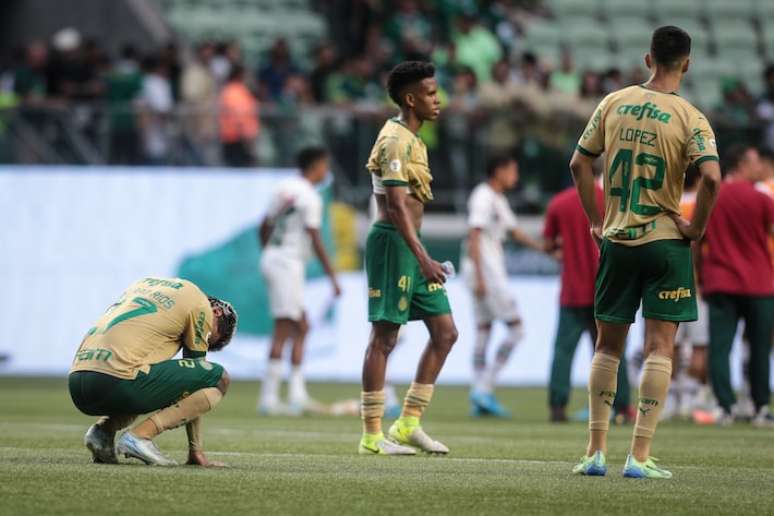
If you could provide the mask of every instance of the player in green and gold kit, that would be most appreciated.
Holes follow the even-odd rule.
[[[689,35],[677,27],[665,26],[653,32],[650,52],[644,59],[652,75],[645,84],[632,86],[612,93],[602,100],[581,137],[570,165],[593,235],[601,246],[601,260],[596,282],[595,303],[598,337],[589,380],[590,438],[586,454],[574,469],[577,474],[602,475],[606,473],[607,436],[610,412],[616,393],[616,377],[628,330],[640,305],[645,319],[645,360],[640,384],[638,410],[630,452],[623,476],[639,478],[671,478],[670,472],[656,465],[650,455],[651,443],[670,383],[675,335],[680,322],[697,320],[697,311],[690,243],[701,238],[716,198],[721,178],[714,134],[705,116],[676,93],[688,68],[691,42]],[[680,218],[680,204],[686,168],[693,162],[702,174],[698,191],[695,212],[691,224]],[[592,161],[604,152],[605,156],[604,180],[605,214],[603,222],[596,205]]]
[[[114,441],[116,432],[127,426],[140,414],[159,411],[120,437],[117,447],[119,452],[155,465],[175,465],[174,461],[164,457],[151,440],[165,430],[186,424],[189,443],[188,463],[206,466],[219,464],[209,462],[202,450],[200,417],[220,402],[228,387],[229,377],[220,365],[205,360],[206,351],[218,351],[228,344],[236,328],[237,315],[229,303],[206,295],[190,281],[173,278],[145,278],[131,285],[86,334],[73,361],[69,377],[69,389],[73,402],[80,411],[88,415],[103,416],[87,432],[84,440],[96,463],[117,463]],[[182,347],[184,358],[172,360]]]
[[[413,455],[416,448],[432,453],[449,453],[446,446],[428,437],[419,424],[419,419],[430,401],[435,381],[457,336],[444,284],[446,276],[442,265],[430,257],[421,242],[419,234],[425,203],[433,199],[430,185],[432,178],[428,167],[427,148],[416,134],[424,122],[438,119],[440,108],[433,64],[413,61],[398,64],[388,76],[389,97],[400,107],[400,115],[387,121],[378,136],[367,165],[372,178],[378,213],[367,239],[365,257],[369,291],[369,319],[373,326],[363,368],[362,416],[364,431],[359,447],[360,454]],[[393,424],[386,440],[380,424],[384,413],[384,383],[387,358],[397,342],[399,327],[410,320],[423,320],[430,333],[430,340],[421,358],[414,381],[407,392],[400,418]]]

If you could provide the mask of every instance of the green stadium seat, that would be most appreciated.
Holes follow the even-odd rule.
[[[613,26],[611,32],[612,38],[620,53],[628,54],[631,53],[633,49],[642,54],[646,53],[650,45],[652,33],[651,27],[644,25],[636,25],[631,27],[625,26]]]
[[[526,46],[534,45],[536,46],[555,45],[560,45],[562,32],[558,23],[541,21],[529,24],[526,29]]]
[[[530,45],[525,47],[525,50],[531,51],[533,53],[537,56],[539,61],[548,65],[553,66],[558,65],[561,52],[559,45],[553,44],[546,44],[542,45]]]
[[[556,16],[558,18],[562,19],[580,16],[598,16],[599,10],[599,4],[597,0],[550,0],[546,4]]]
[[[758,19],[765,20],[770,20],[774,19],[774,3],[770,0],[756,0],[754,8],[755,15]]]
[[[721,20],[740,20],[749,21],[754,17],[756,5],[756,0],[705,0],[704,13],[706,17],[714,22],[718,22]]]
[[[713,31],[716,51],[719,56],[724,56],[728,59],[749,59],[758,55],[758,40],[756,32],[751,22],[737,21],[730,20],[722,23],[716,23]]]
[[[611,19],[642,18],[652,17],[653,11],[649,2],[640,2],[629,0],[601,0],[600,5],[600,11],[606,18]]]
[[[654,0],[653,6],[656,18],[661,20],[673,18],[679,18],[698,17],[702,15],[703,11],[703,5],[702,0]]]
[[[567,23],[562,24],[562,42],[574,48],[577,45],[586,47],[607,48],[609,39],[607,30],[602,27],[599,22],[589,18],[576,18],[575,21],[567,20]]]

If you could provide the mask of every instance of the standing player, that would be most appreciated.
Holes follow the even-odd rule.
[[[378,211],[378,216],[368,235],[365,254],[369,302],[369,319],[372,323],[372,330],[364,361],[362,403],[363,434],[359,446],[360,454],[413,455],[416,448],[431,453],[449,453],[446,446],[429,438],[420,425],[420,418],[431,399],[435,382],[448,354],[458,336],[444,285],[446,274],[441,264],[431,258],[421,242],[419,233],[424,211],[424,204],[433,199],[430,185],[432,178],[428,166],[427,149],[417,134],[424,121],[436,120],[441,112],[433,64],[410,60],[397,65],[388,76],[388,93],[400,109],[400,115],[387,121],[378,136],[366,167],[371,173]],[[384,387],[387,358],[396,344],[400,327],[410,320],[423,320],[430,334],[430,340],[420,359],[415,378],[406,395],[400,417],[389,430],[389,440],[385,439],[381,425],[384,409]]]
[[[341,292],[336,276],[322,242],[320,234],[323,207],[322,200],[315,187],[327,178],[329,165],[327,152],[321,148],[311,147],[301,151],[298,156],[300,176],[287,179],[279,183],[268,208],[268,212],[259,229],[259,237],[263,250],[261,261],[261,272],[266,282],[274,326],[268,364],[262,387],[258,412],[271,415],[280,412],[279,391],[282,375],[282,354],[287,341],[292,339],[291,370],[289,385],[289,407],[292,414],[301,414],[310,402],[301,368],[308,325],[304,308],[305,261],[310,257],[309,246],[314,251],[331,281],[334,294],[337,298]]]
[[[739,319],[744,319],[747,338],[749,342],[749,369],[750,393],[754,406],[753,424],[757,426],[774,426],[774,417],[769,413],[770,391],[770,357],[774,319],[774,272],[768,246],[770,237],[774,235],[774,202],[756,188],[755,183],[762,178],[763,169],[757,149],[747,146],[736,146],[729,149],[724,168],[728,174],[721,188],[716,208],[711,217],[705,238],[707,250],[701,260],[701,278],[710,313],[710,378],[718,403],[722,409],[718,422],[722,424],[731,424],[736,398],[730,381],[729,356],[736,334]]]
[[[219,351],[228,344],[236,328],[237,315],[229,303],[207,296],[192,282],[180,279],[145,278],[131,285],[86,334],[73,361],[69,377],[69,391],[75,406],[84,414],[101,417],[86,433],[84,442],[96,463],[117,463],[114,439],[116,432],[126,427],[140,414],[158,411],[138,425],[123,434],[117,444],[118,452],[154,465],[171,466],[177,464],[161,453],[152,440],[162,432],[185,424],[189,443],[188,465],[214,466],[203,453],[201,433],[201,417],[220,402],[229,385],[229,376],[221,366],[205,360],[206,351]],[[183,359],[171,360],[183,348]]]
[[[654,30],[650,51],[644,59],[652,74],[645,84],[628,87],[612,93],[602,100],[581,137],[570,165],[594,237],[601,246],[600,266],[596,282],[595,303],[598,337],[589,380],[590,438],[586,454],[572,471],[587,475],[605,475],[606,469],[607,437],[610,411],[616,393],[617,373],[628,330],[641,303],[645,322],[645,360],[640,384],[638,409],[630,452],[624,470],[624,476],[638,478],[671,478],[671,473],[657,465],[650,456],[651,443],[670,383],[675,335],[680,322],[696,320],[697,312],[690,244],[686,239],[698,240],[704,231],[721,182],[714,135],[705,117],[688,102],[676,94],[689,63],[691,40],[687,33],[673,25]],[[678,216],[685,171],[691,162],[702,172],[693,221],[688,223]],[[604,183],[606,205],[604,223],[596,204],[592,163],[602,152],[606,153]]]
[[[471,414],[478,416],[490,414],[499,417],[510,417],[510,412],[500,404],[494,395],[494,391],[498,375],[507,362],[514,348],[522,338],[524,333],[522,321],[516,302],[509,290],[503,246],[503,242],[508,235],[525,246],[543,252],[543,246],[518,228],[517,220],[504,193],[517,185],[519,177],[517,161],[511,156],[499,156],[491,159],[487,165],[487,180],[478,185],[472,192],[468,202],[468,232],[467,252],[462,264],[463,276],[473,296],[477,329],[473,360],[474,377],[470,392]],[[497,319],[507,324],[507,335],[498,349],[493,363],[487,368],[486,364],[487,348],[493,324]]]
[[[559,320],[554,345],[554,353],[551,370],[549,393],[550,421],[555,422],[567,422],[566,407],[569,401],[572,363],[578,343],[584,332],[588,332],[592,342],[596,342],[597,334],[593,305],[594,295],[594,279],[597,273],[599,258],[599,249],[590,235],[590,229],[577,189],[570,187],[555,196],[548,205],[545,218],[544,236],[546,249],[560,254],[562,267]],[[613,407],[617,420],[628,421],[632,419],[630,401],[629,384],[626,365],[623,359],[619,365],[617,389]],[[599,218],[603,217],[604,203],[604,192],[595,180],[595,193]]]

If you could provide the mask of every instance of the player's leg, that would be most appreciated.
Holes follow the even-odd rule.
[[[267,365],[261,387],[260,399],[258,408],[260,413],[268,415],[277,413],[281,404],[279,399],[283,368],[282,359],[285,343],[297,334],[298,323],[290,318],[283,317],[275,319]]]
[[[363,433],[359,446],[359,454],[396,455],[410,455],[416,452],[411,448],[397,445],[385,439],[382,430],[382,420],[384,413],[385,398],[384,394],[385,376],[388,357],[396,345],[400,326],[393,322],[377,321],[372,323],[372,329],[363,364],[361,402],[361,415],[363,426]]]
[[[731,383],[730,366],[730,354],[736,334],[740,312],[736,297],[724,294],[713,294],[706,297],[709,309],[709,330],[710,334],[709,343],[709,364],[710,382],[716,399],[721,410],[717,422],[722,425],[733,424],[732,408],[737,400]]]
[[[416,447],[426,452],[444,454],[449,452],[448,448],[441,443],[430,438],[423,430],[420,424],[420,420],[432,397],[436,380],[448,355],[457,339],[458,333],[452,316],[448,311],[448,300],[445,307],[436,307],[437,311],[447,310],[447,313],[429,316],[424,319],[425,324],[430,334],[430,339],[420,359],[414,380],[408,390],[405,398],[401,416],[392,426],[389,432],[390,438],[399,443]]]
[[[690,244],[680,240],[662,240],[643,245],[641,251],[645,274],[642,298],[643,316],[645,320],[645,359],[640,381],[638,411],[633,433],[631,451],[623,471],[625,477],[638,478],[667,479],[673,477],[670,472],[658,466],[650,456],[651,446],[661,412],[664,406],[671,381],[676,333],[681,322],[695,321],[698,316]]]
[[[601,247],[600,264],[595,286],[595,316],[597,320],[597,337],[594,355],[592,359],[588,388],[589,396],[589,440],[585,455],[572,471],[577,474],[597,476],[606,474],[607,435],[609,430],[610,416],[616,395],[619,368],[629,328],[640,304],[642,283],[640,259],[635,249],[604,240]]]
[[[137,417],[132,414],[125,414],[123,408],[119,409],[106,402],[106,393],[113,391],[122,380],[112,376],[101,373],[89,371],[81,371],[70,374],[68,380],[71,397],[78,410],[88,415],[112,414],[101,416],[96,423],[89,428],[84,436],[84,444],[91,453],[93,462],[114,464],[118,462],[116,457],[114,441],[116,433],[130,424]]]
[[[477,323],[473,354],[473,379],[470,391],[471,415],[478,416],[486,414],[479,406],[478,399],[486,395],[487,391],[486,373],[487,351],[492,329],[492,320],[480,320],[479,315],[480,309],[476,308],[476,317]],[[480,304],[481,300],[474,300],[475,303]]]
[[[566,407],[569,402],[571,375],[571,366],[578,343],[585,329],[583,308],[565,307],[560,307],[558,324],[554,344],[554,354],[551,368],[549,394],[549,404],[552,422],[563,422],[567,421]]]
[[[201,359],[182,359],[167,361],[152,365],[147,373],[140,373],[135,380],[124,380],[112,397],[112,403],[123,405],[132,413],[146,413],[159,410],[152,415],[122,435],[117,444],[117,452],[126,456],[137,458],[149,464],[162,465],[175,465],[176,463],[163,455],[151,440],[161,433],[194,421],[218,405],[228,390],[230,379],[228,375],[220,365]]]
[[[751,387],[751,395],[755,409],[755,415],[752,421],[754,426],[763,427],[774,427],[774,418],[769,410],[771,392],[770,385],[770,358],[772,339],[772,335],[774,331],[774,296],[748,297],[745,318],[745,322],[750,344],[750,355],[749,368]]]
[[[401,401],[397,393],[395,386],[386,379],[384,388],[385,402],[385,408],[384,417],[390,419],[396,419],[400,416],[401,408]],[[406,339],[405,334],[406,326],[400,326],[396,347],[402,345]]]
[[[302,413],[304,409],[310,401],[306,386],[302,368],[305,345],[305,341],[309,327],[305,313],[304,313],[296,325],[294,334],[292,338],[291,363],[291,371],[289,381],[289,392],[288,397],[290,406],[295,413]]]

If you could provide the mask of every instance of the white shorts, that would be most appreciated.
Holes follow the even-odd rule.
[[[464,258],[462,262],[462,276],[472,295],[473,299],[475,317],[477,324],[490,323],[496,320],[507,322],[520,320],[521,316],[515,299],[510,292],[506,271],[496,271],[484,269],[484,279],[486,283],[486,294],[482,299],[475,295],[476,280],[474,267],[472,261],[468,258]]]
[[[709,316],[707,303],[701,298],[697,301],[698,309],[698,318],[696,321],[680,323],[675,340],[678,345],[686,344],[691,346],[704,347],[708,346],[709,340]]]
[[[276,250],[269,248],[263,252],[261,260],[260,269],[266,284],[271,313],[274,319],[284,318],[298,321],[302,319],[304,312],[304,299],[303,295],[305,279],[305,265],[303,261],[286,257]]]

